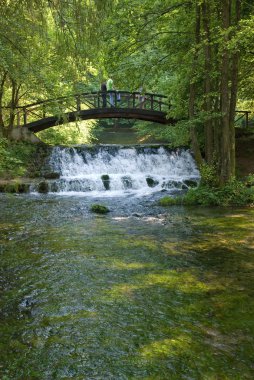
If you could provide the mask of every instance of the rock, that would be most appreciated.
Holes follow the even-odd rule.
[[[183,182],[188,188],[192,188],[197,187],[197,182],[193,180],[186,180]]]
[[[110,179],[109,175],[102,175],[101,177],[104,187],[106,190],[110,190]]]
[[[131,189],[132,187],[132,181],[131,177],[127,176],[125,176],[120,179],[122,180],[124,187],[124,189]]]
[[[48,182],[44,181],[43,181],[39,183],[38,188],[38,192],[41,193],[48,193],[49,189],[49,185]]]
[[[110,211],[106,206],[98,204],[92,204],[90,210],[95,213],[101,214],[105,214],[109,212]]]
[[[56,172],[47,172],[49,173],[45,173],[44,176],[45,179],[58,179],[60,178],[60,174]]]
[[[132,216],[139,218],[142,217],[142,214],[137,213],[133,213]]]
[[[13,181],[11,180],[4,183],[0,183],[0,192],[3,193],[27,193],[29,192],[30,184],[28,183],[24,183],[17,181]]]
[[[160,182],[156,180],[151,177],[147,177],[146,180],[148,186],[152,188],[158,185],[159,183]]]
[[[27,183],[20,183],[18,186],[18,193],[28,193],[29,191],[30,185]]]

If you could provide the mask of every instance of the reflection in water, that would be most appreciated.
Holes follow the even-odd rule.
[[[231,379],[252,379],[254,374],[253,359],[253,269],[254,265],[253,246],[254,210],[233,211],[216,209],[212,210],[177,207],[162,209],[149,199],[138,200],[133,198],[108,198],[99,200],[112,210],[107,216],[97,216],[89,212],[90,200],[84,198],[48,196],[41,197],[21,196],[15,197],[1,196],[0,237],[1,270],[0,327],[0,379]]]

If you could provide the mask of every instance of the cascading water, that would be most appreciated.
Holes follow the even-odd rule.
[[[79,146],[81,147],[69,148],[55,147],[52,152],[50,159],[51,170],[60,174],[60,179],[48,181],[48,187],[50,192],[55,192],[65,194],[72,194],[74,193],[101,196],[117,194],[118,195],[132,194],[143,195],[161,191],[166,191],[170,192],[185,189],[198,183],[199,179],[199,173],[196,167],[194,159],[188,150],[179,149],[174,151],[162,146],[154,147],[139,146],[133,147],[109,146],[95,146],[91,147]]]

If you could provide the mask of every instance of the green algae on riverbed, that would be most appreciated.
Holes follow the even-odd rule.
[[[253,236],[254,210],[203,210],[174,207],[163,214],[138,217],[120,215],[114,211],[106,216],[97,216],[89,213],[89,205],[84,209],[82,199],[65,200],[56,198],[47,200],[7,197],[1,199],[0,233],[1,275],[0,373],[2,379],[173,379],[253,379],[254,306],[253,295],[254,240]]]

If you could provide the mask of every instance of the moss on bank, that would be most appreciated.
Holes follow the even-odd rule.
[[[6,180],[0,181],[0,193],[29,193],[30,183],[25,180],[21,179],[16,179],[18,180],[12,180],[4,181]]]

